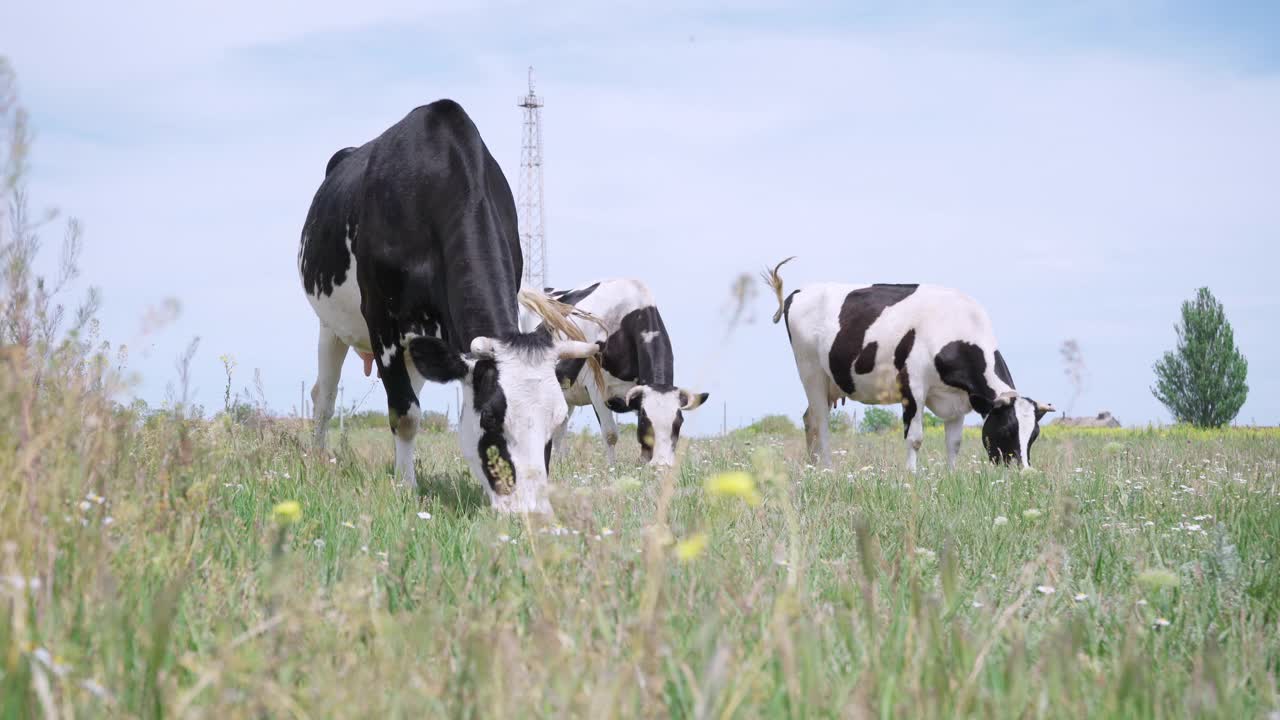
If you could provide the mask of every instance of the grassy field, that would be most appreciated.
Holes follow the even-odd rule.
[[[137,418],[69,400],[47,411],[46,434],[9,439],[0,444],[2,569],[0,629],[0,716],[357,717],[1178,717],[1262,717],[1279,710],[1280,510],[1277,485],[1280,433],[1272,430],[1047,431],[1034,449],[1039,471],[1020,473],[986,465],[976,436],[966,437],[961,471],[945,472],[941,434],[927,435],[922,474],[905,475],[898,434],[841,436],[832,472],[805,464],[801,436],[746,435],[689,442],[677,472],[662,478],[631,464],[608,469],[596,440],[578,435],[556,466],[555,520],[496,516],[462,464],[451,435],[420,434],[421,494],[410,494],[390,482],[392,449],[388,433],[363,430],[335,438],[333,455],[311,453],[296,427]],[[707,492],[707,477],[744,470],[755,488],[728,492]]]

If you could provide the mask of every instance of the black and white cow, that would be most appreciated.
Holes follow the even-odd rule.
[[[588,340],[602,348],[598,358],[602,366],[605,388],[601,391],[585,359],[562,360],[556,371],[568,403],[576,407],[591,405],[601,426],[609,462],[614,463],[618,432],[612,413],[635,413],[642,460],[656,466],[673,465],[684,411],[694,410],[705,402],[709,395],[680,388],[674,384],[674,359],[671,341],[652,295],[645,283],[634,279],[607,279],[573,290],[546,290],[553,298],[588,314],[590,319],[577,316],[571,318]],[[528,330],[540,323],[538,318],[522,307],[522,322]]]
[[[902,403],[908,468],[914,471],[924,432],[921,403],[944,421],[949,467],[954,467],[962,436],[964,416],[972,409],[983,416],[982,442],[992,461],[1030,466],[1030,449],[1039,434],[1039,420],[1055,408],[1019,394],[1000,351],[986,311],[973,299],[956,290],[932,285],[900,284],[851,285],[828,283],[811,284],[784,297],[779,270],[790,258],[764,274],[767,283],[775,290],[779,304],[773,322],[785,318],[797,368],[809,402],[804,418],[809,453],[829,467],[829,411],[838,400],[848,398],[868,404]]]
[[[515,205],[507,181],[463,108],[453,101],[443,100],[415,109],[375,139],[359,147],[340,150],[330,160],[303,229],[298,259],[303,287],[320,321],[317,382],[313,389],[317,443],[323,446],[343,360],[349,347],[374,358],[387,395],[390,424],[396,443],[396,474],[408,487],[416,486],[412,445],[422,417],[417,396],[425,382],[463,381],[463,403],[459,426],[460,444],[475,476],[487,485],[494,507],[506,511],[548,511],[545,493],[553,435],[567,420],[567,407],[555,375],[556,362],[595,354],[595,344],[552,340],[549,334],[519,332],[517,298],[523,262],[518,240]]]

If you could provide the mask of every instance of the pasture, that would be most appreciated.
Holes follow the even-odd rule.
[[[902,432],[834,437],[835,468],[826,473],[804,463],[802,434],[750,433],[687,441],[673,473],[634,466],[635,436],[624,437],[617,469],[607,468],[598,437],[572,436],[566,455],[553,465],[555,519],[495,514],[446,432],[418,435],[419,495],[393,485],[389,432],[359,429],[331,437],[332,454],[312,453],[304,429],[283,421],[246,424],[158,415],[146,422],[118,409],[67,400],[31,423],[40,441],[0,446],[0,471],[14,480],[0,499],[4,535],[0,637],[0,716],[131,717],[1049,717],[1152,716],[1263,717],[1279,708],[1280,434],[1273,430],[1046,431],[1036,447],[1036,472],[990,466],[973,431],[967,431],[958,472],[947,473],[941,430],[927,432],[919,476],[902,471]],[[23,408],[7,404],[13,430]]]

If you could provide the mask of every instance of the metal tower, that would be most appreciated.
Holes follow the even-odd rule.
[[[543,211],[543,159],[541,121],[542,99],[534,93],[534,74],[531,66],[528,72],[529,91],[527,95],[519,98],[516,104],[524,110],[521,169],[518,193],[519,232],[524,263],[523,280],[527,285],[540,290],[547,286],[547,247]]]

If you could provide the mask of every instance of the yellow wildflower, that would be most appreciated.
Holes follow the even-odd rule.
[[[761,504],[761,497],[750,474],[742,471],[734,471],[708,477],[705,483],[705,489],[708,494],[715,496],[734,496],[740,498],[749,505],[755,506]]]
[[[677,543],[675,547],[675,552],[678,559],[686,562],[691,561],[701,554],[707,545],[708,539],[706,533],[699,532]]]
[[[280,525],[285,526],[298,522],[301,518],[302,514],[302,509],[300,504],[296,501],[292,500],[277,503],[272,510],[273,519]]]

